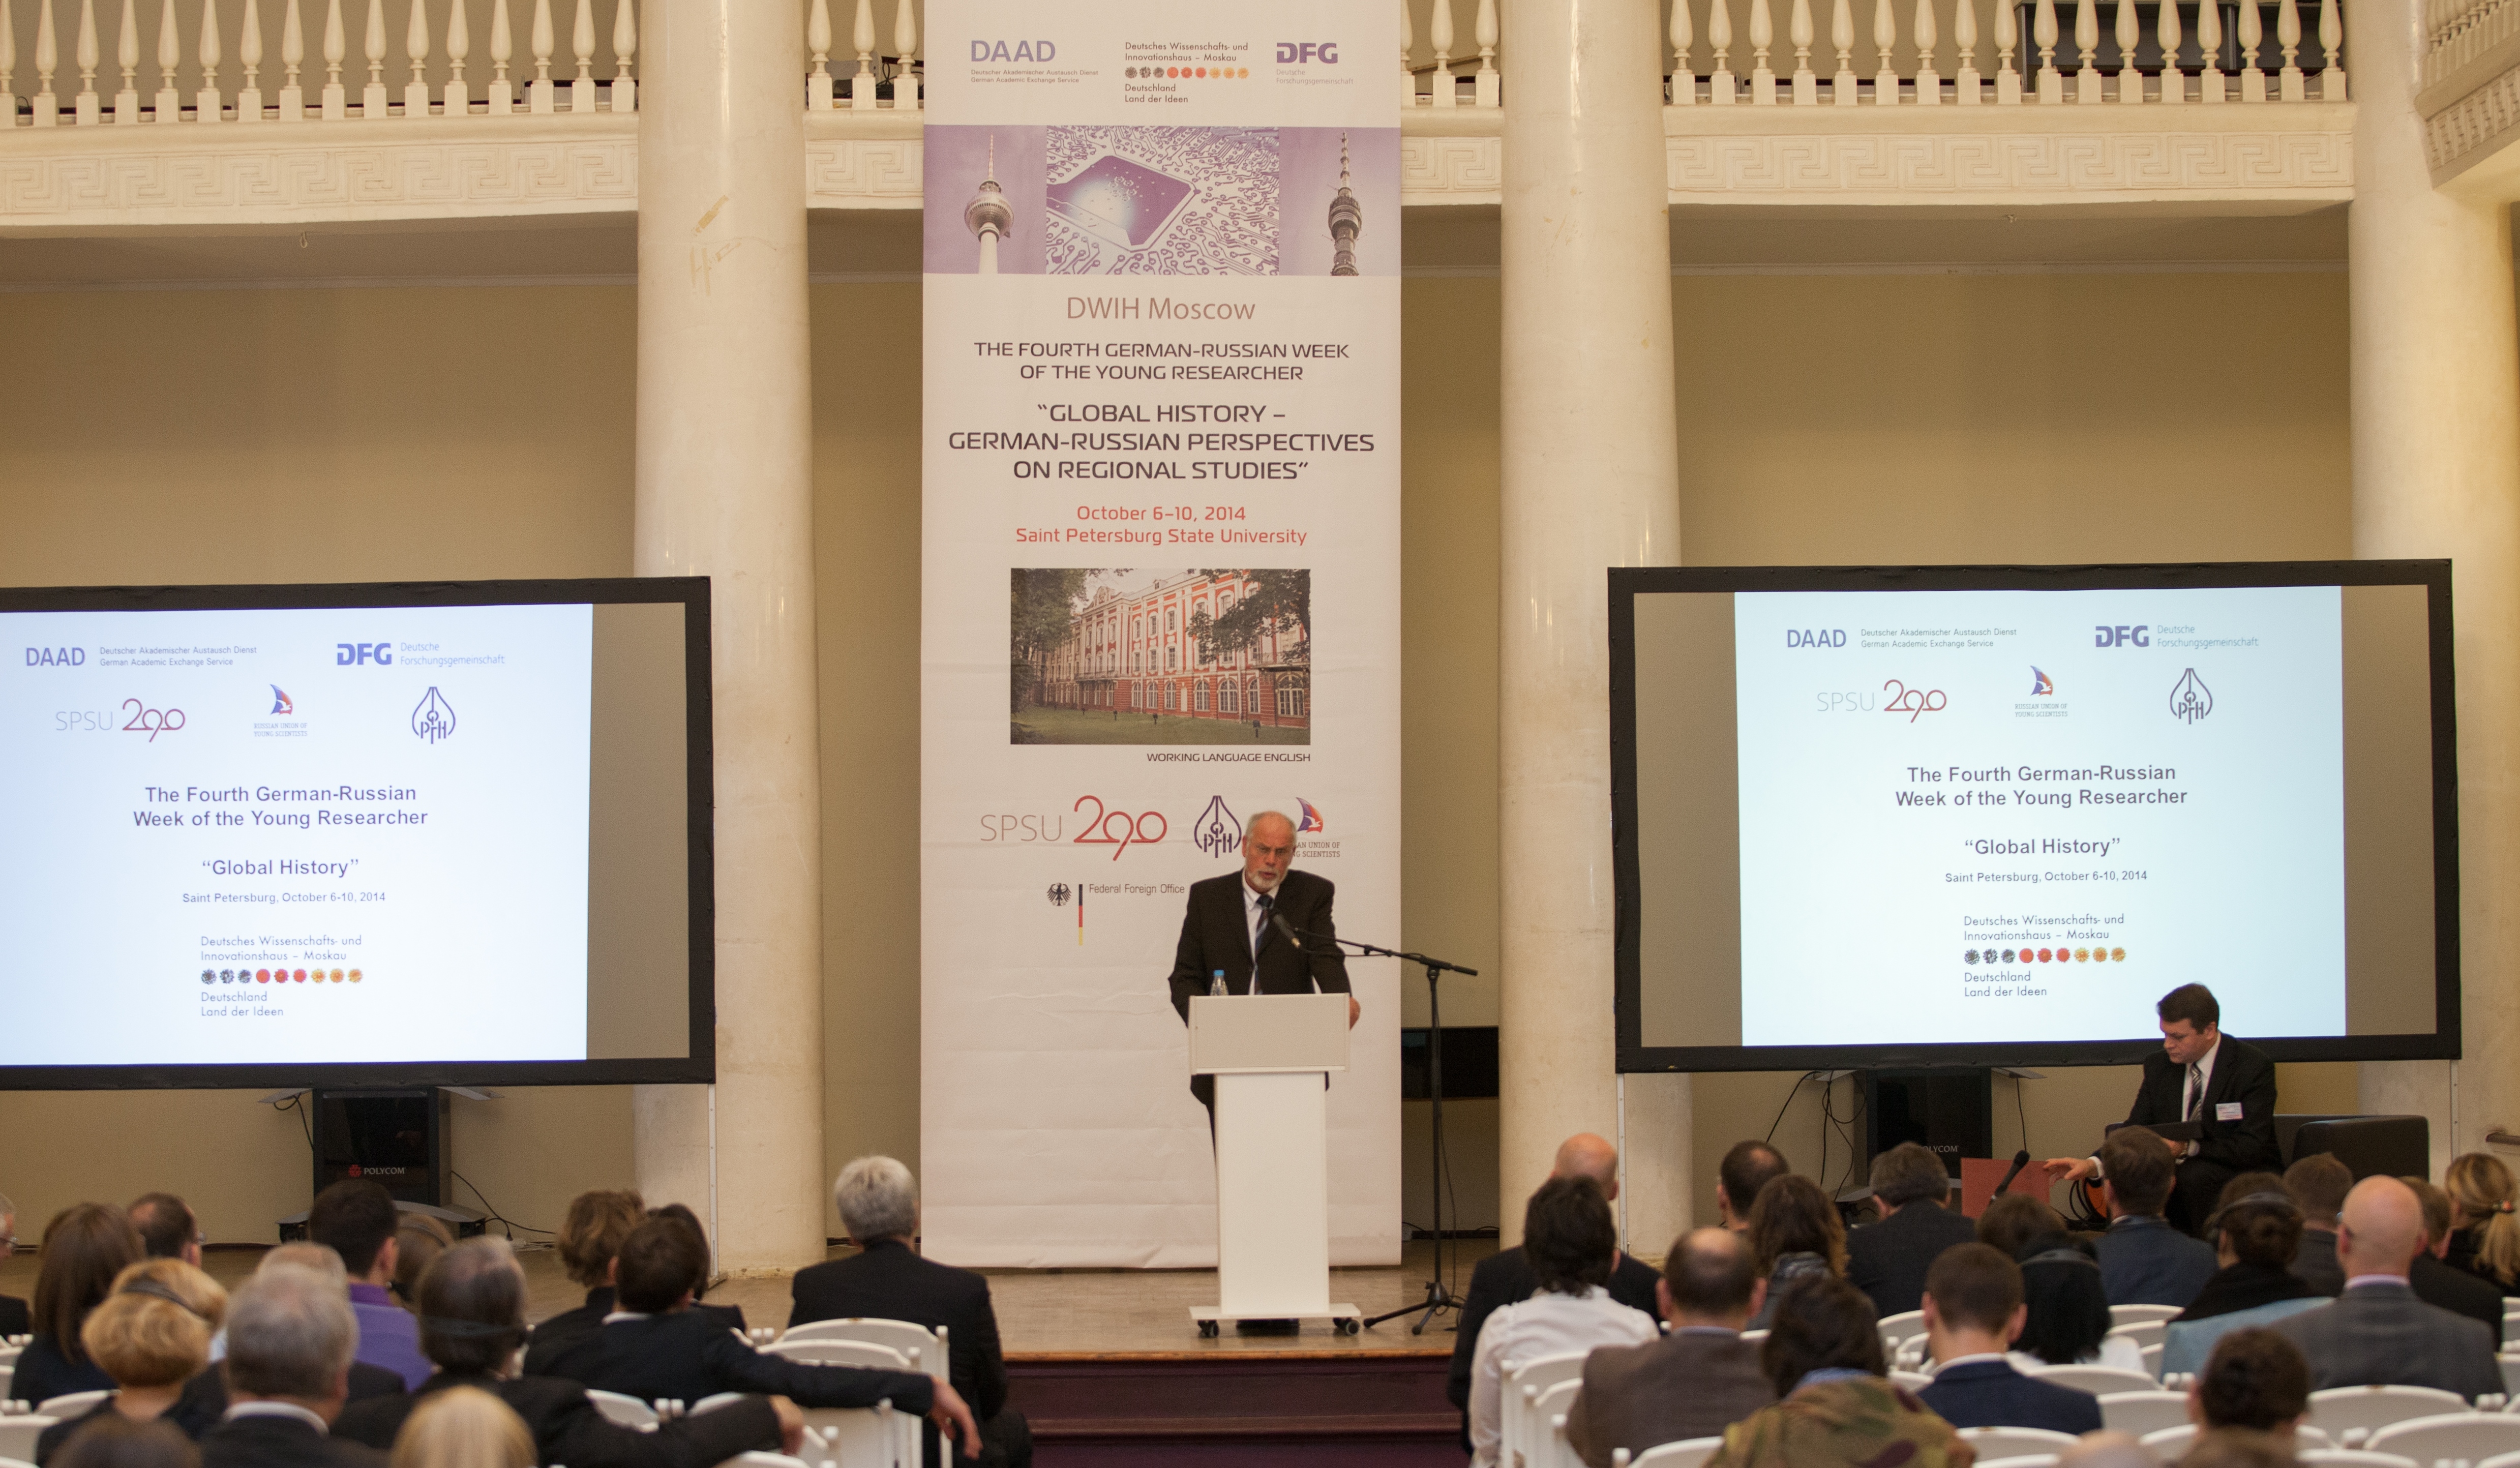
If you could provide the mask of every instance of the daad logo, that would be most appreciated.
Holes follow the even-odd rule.
[[[1053,883],[1047,890],[1048,901],[1056,908],[1064,908],[1073,894],[1067,883]]]
[[[1887,680],[1882,687],[1884,696],[1883,711],[1892,714],[1907,714],[1912,724],[1924,712],[1939,712],[1947,707],[1948,700],[1944,690],[1908,688],[1900,680]]]
[[[70,646],[67,647],[24,647],[25,665],[31,667],[76,667],[85,664],[84,647]]]
[[[1282,65],[1299,65],[1317,61],[1326,65],[1336,65],[1338,60],[1335,42],[1282,42],[1276,46],[1276,61]]]
[[[1193,823],[1192,832],[1194,844],[1204,855],[1221,860],[1238,847],[1242,834],[1241,823],[1220,796],[1214,796]]]
[[[412,714],[411,729],[416,735],[432,744],[450,736],[456,731],[456,713],[433,685]]]
[[[2033,696],[2051,695],[2055,692],[2052,679],[2033,664],[2034,686],[2030,691]]]
[[[1846,645],[1846,633],[1841,629],[1785,629],[1785,645],[1787,648],[1843,648]]]
[[[1057,56],[1056,44],[1049,40],[1019,40],[1011,45],[1007,41],[974,39],[970,43],[970,61],[975,64],[1002,63],[1049,62]]]
[[[393,662],[390,643],[344,643],[337,645],[337,666],[353,666],[372,663],[379,666],[389,666]]]
[[[1298,834],[1326,832],[1326,823],[1319,809],[1310,802],[1297,796],[1300,818],[1297,829]]]
[[[2175,718],[2191,725],[2210,715],[2214,706],[2213,695],[2192,668],[2186,668],[2170,694],[2169,707]]]
[[[273,705],[270,711],[272,715],[284,715],[293,713],[293,703],[290,696],[276,685],[272,685]]]
[[[2139,647],[2150,646],[2148,623],[2139,625],[2095,626],[2094,646],[2100,648],[2130,645]]]

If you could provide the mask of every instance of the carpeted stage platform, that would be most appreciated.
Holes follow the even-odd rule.
[[[1408,1333],[1414,1314],[1348,1338],[1317,1325],[1296,1336],[1197,1337],[1187,1309],[1215,1300],[1213,1271],[989,1270],[1010,1370],[1012,1400],[1032,1422],[1041,1468],[1283,1464],[1299,1455],[1306,1468],[1459,1468],[1458,1414],[1442,1394],[1453,1338],[1449,1312],[1421,1337]],[[1332,1297],[1355,1302],[1370,1315],[1421,1299],[1434,1246],[1413,1242],[1400,1268],[1334,1270]],[[788,1282],[783,1277],[727,1280],[709,1292],[712,1303],[739,1305],[754,1325],[785,1325],[788,1307]],[[536,1318],[578,1305],[582,1298],[548,1248],[522,1252]],[[231,1283],[251,1271],[260,1249],[214,1247],[204,1261],[212,1275]],[[1447,1249],[1456,1294],[1465,1289],[1470,1268],[1496,1247],[1491,1241],[1463,1241]],[[24,1253],[0,1265],[0,1294],[30,1296],[38,1261]]]

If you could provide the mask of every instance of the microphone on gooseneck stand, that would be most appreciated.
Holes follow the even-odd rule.
[[[1272,909],[1271,920],[1283,937],[1298,951],[1302,951],[1303,945],[1296,932],[1282,915]]]
[[[1995,1190],[1993,1196],[1998,1197],[2003,1196],[2017,1177],[2024,1171],[2031,1159],[2031,1154],[2026,1147],[2016,1153],[2007,1172]]]

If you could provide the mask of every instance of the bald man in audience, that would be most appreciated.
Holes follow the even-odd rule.
[[[1656,1297],[1668,1333],[1644,1345],[1597,1347],[1585,1360],[1581,1391],[1567,1417],[1568,1438],[1589,1468],[1610,1468],[1617,1448],[1638,1455],[1661,1444],[1721,1435],[1727,1426],[1775,1401],[1775,1390],[1760,1367],[1758,1348],[1742,1339],[1741,1331],[1764,1300],[1766,1281],[1757,1277],[1753,1256],[1741,1236],[1722,1227],[1705,1227],[1685,1234],[1673,1244]]]
[[[1476,1266],[1461,1312],[1447,1387],[1447,1398],[1463,1409],[1463,1447],[1468,1447],[1468,1405],[1479,1332],[1490,1314],[1502,1307],[1528,1299],[1539,1286],[1536,1274],[1519,1246],[1497,1253]],[[1598,1184],[1605,1199],[1616,1203],[1618,1153],[1609,1141],[1594,1134],[1578,1134],[1561,1144],[1552,1163],[1552,1178],[1588,1177]],[[1661,1276],[1650,1267],[1621,1251],[1614,1251],[1612,1274],[1606,1287],[1611,1300],[1653,1316],[1657,1312],[1656,1292]]]
[[[2410,1289],[2408,1272],[2426,1238],[2420,1201],[2401,1180],[2374,1176],[2356,1185],[2346,1200],[2338,1230],[2338,1255],[2347,1279],[2335,1303],[2282,1318],[2270,1327],[2298,1344],[2311,1366],[2313,1390],[2361,1385],[2416,1385],[2451,1391],[2470,1399],[2504,1390],[2496,1358],[2496,1333],[2484,1324],[2423,1302]]]
[[[1729,1149],[1719,1164],[1715,1194],[1722,1225],[1737,1234],[1746,1234],[1751,1207],[1767,1182],[1791,1171],[1790,1164],[1775,1146],[1760,1140],[1742,1140]]]

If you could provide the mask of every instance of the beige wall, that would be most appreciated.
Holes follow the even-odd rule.
[[[2315,274],[1688,277],[1675,281],[1687,557],[1696,563],[2334,556],[2347,554],[2344,277]],[[308,580],[626,574],[629,562],[633,298],[626,286],[531,289],[177,291],[0,295],[0,583]],[[910,284],[814,288],[827,912],[827,1147],[831,1158],[917,1150],[918,289]],[[1498,893],[1493,838],[1496,743],[1498,294],[1494,279],[1418,279],[1405,289],[1403,942],[1483,969],[1444,990],[1448,1023],[1495,1023]],[[66,1202],[169,1186],[195,1198],[216,1239],[264,1240],[273,1218],[304,1206],[308,1169],[296,1122],[236,1093],[0,1094],[0,1182],[36,1222]],[[457,1105],[457,1164],[513,1219],[551,1227],[571,1192],[630,1176],[627,1097],[618,1089],[561,1089]],[[2032,1084],[2027,1098],[2033,1150],[2069,1149],[2125,1100],[2123,1077],[2083,1071]],[[1700,1082],[1694,1141],[1703,1174],[1732,1139],[1765,1133],[1793,1078],[1753,1074]],[[1464,1214],[1494,1222],[1493,1106],[1449,1111]],[[2288,1109],[2351,1108],[2350,1071],[2293,1066],[2283,1074]],[[1807,1089],[1777,1132],[1790,1155],[1819,1163],[1820,1113]],[[2216,323],[2246,351],[2197,352],[2182,345]],[[1423,1023],[1422,985],[1411,982],[1407,1022]]]

